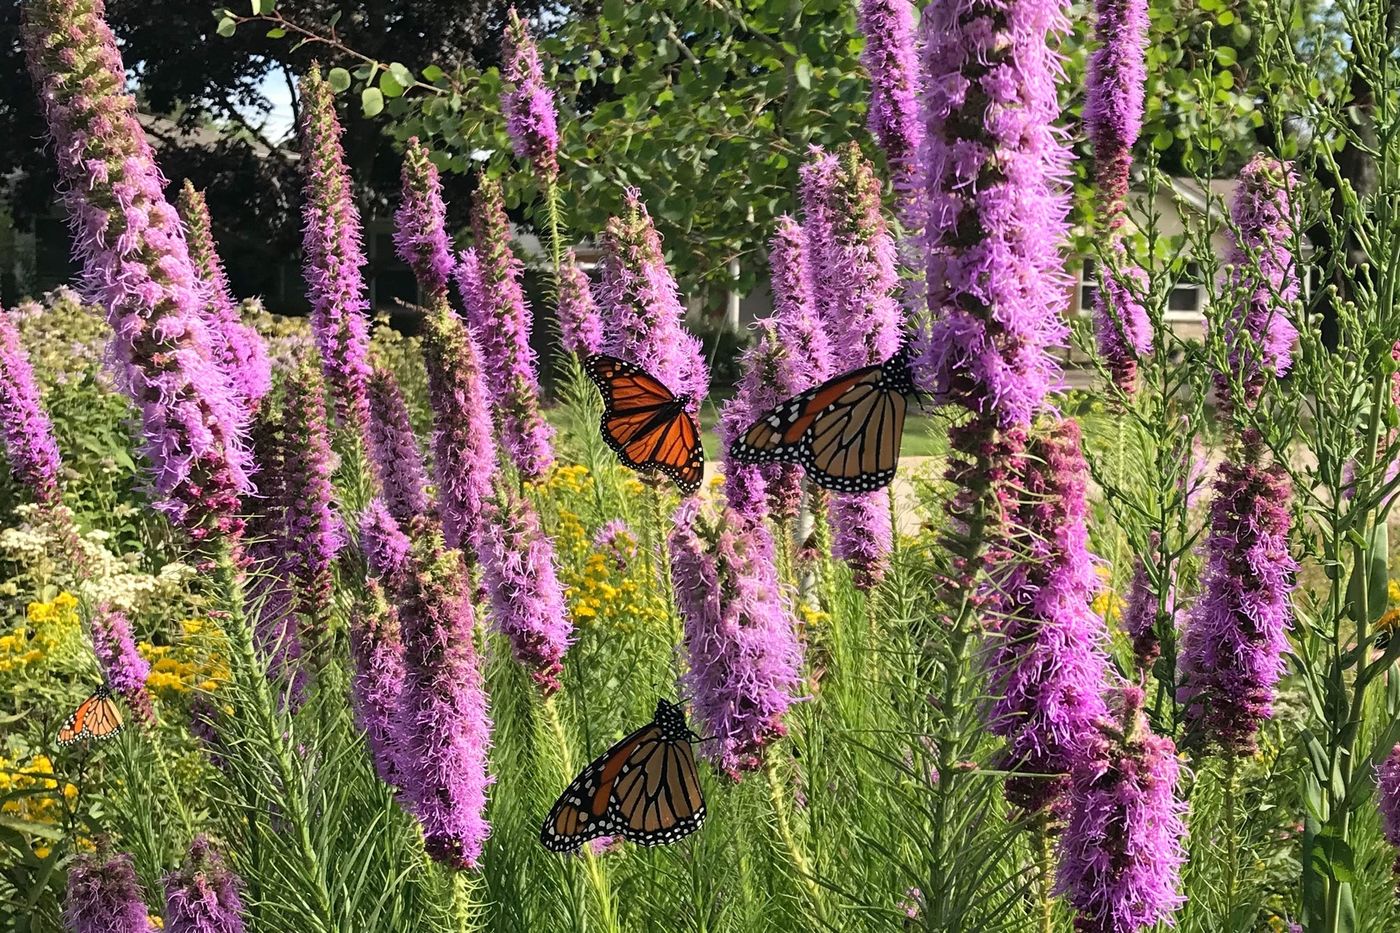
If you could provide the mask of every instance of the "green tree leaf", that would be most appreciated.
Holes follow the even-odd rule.
[[[379,88],[365,87],[361,93],[362,114],[367,117],[375,117],[384,110],[384,98]]]
[[[346,91],[351,86],[351,77],[349,73],[345,68],[335,67],[328,72],[326,78],[329,85],[338,93]]]
[[[227,38],[234,35],[236,28],[236,21],[228,16],[220,20],[216,30],[219,36]]]

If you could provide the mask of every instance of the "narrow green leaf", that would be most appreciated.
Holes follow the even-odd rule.
[[[281,27],[274,27],[266,32],[266,37],[270,39],[279,39],[285,37],[287,33],[285,29]]]

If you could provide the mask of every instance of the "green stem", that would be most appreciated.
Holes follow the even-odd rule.
[[[223,542],[214,561],[215,584],[225,603],[227,640],[234,655],[233,675],[240,680],[244,693],[253,699],[253,708],[248,711],[262,735],[262,739],[273,752],[273,762],[283,798],[283,810],[293,829],[305,879],[309,884],[310,913],[318,931],[329,933],[336,929],[325,875],[311,833],[304,789],[298,777],[293,752],[285,732],[278,723],[275,703],[255,647],[252,629],[245,614],[243,590],[238,576],[233,542]]]
[[[588,844],[583,844],[581,852],[589,882],[595,894],[604,930],[617,931],[621,929],[616,904],[606,872],[599,857],[595,855]],[[559,751],[565,782],[572,781],[575,771],[569,743],[555,697],[551,696],[543,700],[544,716],[554,739],[554,745]]]
[[[1054,905],[1053,897],[1054,885],[1054,871],[1053,838],[1047,820],[1043,822],[1038,831],[1040,883],[1038,893],[1040,912],[1040,933],[1053,933]]]
[[[775,752],[770,752],[766,759],[764,768],[770,791],[770,795],[780,837],[794,866],[801,877],[811,902],[811,909],[823,926],[826,922],[826,911],[823,891],[815,880],[815,873],[812,863],[805,850],[799,843],[792,829],[784,784],[778,772]]]
[[[183,830],[183,838],[187,841],[192,839],[194,834],[194,822],[181,789],[177,786],[168,762],[168,755],[153,726],[143,731],[154,752],[155,764],[161,780],[167,788],[167,798],[173,802],[176,814]]]
[[[668,617],[674,626],[676,620],[676,609],[671,582],[670,564],[666,530],[666,521],[659,486],[655,483],[647,483],[650,494],[655,558],[658,562],[656,575],[659,579],[659,587],[666,595]]]
[[[559,288],[563,257],[563,246],[561,238],[561,223],[558,185],[557,178],[547,179],[544,196],[547,216],[549,246],[553,268],[553,274],[556,290]]]
[[[1239,845],[1236,812],[1238,789],[1238,756],[1234,754],[1227,754],[1224,764],[1223,830],[1225,838],[1226,878],[1225,890],[1226,900],[1223,915],[1228,926],[1233,915],[1237,896]]]
[[[478,884],[478,879],[468,871],[456,870],[452,872],[452,929],[458,933],[471,933],[481,928],[477,921],[478,909],[474,895]]]

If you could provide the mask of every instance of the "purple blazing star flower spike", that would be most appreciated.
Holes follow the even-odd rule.
[[[1099,350],[1116,384],[1126,392],[1134,391],[1138,358],[1151,352],[1153,336],[1150,322],[1139,296],[1145,292],[1146,276],[1132,264],[1122,243],[1133,147],[1141,131],[1144,108],[1148,16],[1146,0],[1097,0],[1094,29],[1098,46],[1090,55],[1083,119],[1094,150],[1096,179],[1106,231],[1111,240],[1107,267],[1102,271],[1093,309]]]
[[[145,685],[151,670],[149,662],[140,655],[137,649],[130,622],[122,612],[103,603],[98,605],[91,620],[91,635],[93,647],[108,686],[125,701],[136,717],[148,726],[155,724],[155,713],[151,695]]]
[[[301,134],[302,164],[305,173],[304,272],[312,307],[311,324],[321,356],[322,369],[334,396],[338,422],[361,430],[367,419],[366,383],[370,377],[367,311],[369,307],[362,272],[366,262],[363,249],[362,230],[341,143],[341,128],[335,109],[333,91],[322,77],[318,66],[313,66],[301,82],[302,116]]]
[[[935,3],[922,10],[925,140],[921,155],[924,251],[927,264],[927,304],[933,320],[913,369],[921,388],[1003,427],[1028,426],[1059,374],[1059,366],[1048,349],[1064,343],[1068,331],[1060,313],[1069,285],[1059,248],[1066,236],[1068,149],[1054,124],[1059,115],[1056,79],[1060,72],[1059,56],[1050,47],[1051,38],[1066,31],[1065,0],[1011,0],[993,16],[980,5]]]
[[[1299,294],[1298,272],[1290,246],[1298,221],[1291,199],[1300,187],[1291,165],[1261,154],[1254,157],[1241,171],[1231,213],[1235,228],[1229,258],[1230,295],[1236,303],[1220,323],[1231,372],[1215,374],[1219,399],[1231,399],[1231,382],[1238,379],[1246,406],[1256,402],[1269,375],[1283,376],[1290,369],[1298,332],[1289,317]]]
[[[243,415],[225,376],[214,361],[212,341],[201,314],[202,298],[177,214],[162,194],[163,181],[126,84],[126,72],[99,1],[41,0],[23,6],[28,62],[53,141],[77,257],[81,258],[84,299],[104,307],[113,333],[109,354],[119,387],[138,407],[142,422],[142,452],[149,462],[157,507],[197,541],[216,533],[235,534],[242,530],[237,514],[239,495],[249,487],[247,453],[240,441]]]
[[[505,64],[501,74],[505,85],[501,100],[507,131],[517,157],[530,162],[542,180],[552,182],[558,175],[557,153],[559,142],[554,94],[546,83],[537,48],[527,26],[512,7],[508,11],[508,20],[505,37]]]
[[[413,430],[406,404],[393,372],[386,367],[376,365],[368,388],[369,416],[367,437],[370,462],[390,514],[401,523],[408,523],[413,516],[426,512],[429,506],[426,490],[426,478],[423,455]]]
[[[884,151],[898,188],[909,189],[915,169],[915,163],[923,134],[918,105],[920,77],[915,24],[915,7],[907,0],[861,0],[858,13],[858,25],[866,41],[861,58],[872,83],[868,119],[869,129]]]
[[[1083,741],[1106,711],[1103,699],[1108,667],[1105,623],[1090,607],[1098,582],[1088,544],[1086,491],[1088,471],[1081,449],[1078,423],[1063,419],[1031,438],[1025,455],[1020,500],[1006,519],[1004,559],[991,558],[989,614],[994,620],[994,643],[988,660],[993,700],[988,713],[990,731],[1008,739],[1003,766],[1017,776],[1009,777],[1006,790],[1009,801],[1032,813],[1053,804],[1065,790],[1063,780],[1044,776],[1067,773],[1083,753]]]
[[[190,256],[204,296],[205,316],[217,361],[227,376],[244,410],[250,413],[270,390],[272,383],[271,365],[265,344],[255,329],[243,322],[213,236],[211,221],[205,197],[186,179],[179,195],[177,206],[185,227]]]
[[[497,456],[476,345],[459,317],[444,309],[427,318],[424,336],[424,354],[428,377],[429,402],[433,412],[433,448],[438,507],[445,539],[448,547],[478,549],[483,510],[491,491]]]
[[[255,632],[259,649],[267,664],[270,677],[288,679],[293,697],[300,698],[306,680],[296,664],[302,653],[302,641],[293,606],[292,588],[282,566],[283,555],[292,548],[286,537],[285,506],[288,494],[283,412],[277,398],[260,407],[252,423],[249,440],[258,470],[258,490],[248,497],[244,512],[249,515],[246,550],[250,572],[247,588],[247,603],[256,615]]]
[[[240,892],[242,882],[206,837],[198,834],[192,842],[185,863],[165,877],[166,903],[164,918],[164,933],[243,933],[245,926]]]
[[[1067,809],[1070,818],[1060,838],[1056,893],[1065,896],[1078,912],[1075,929],[1087,933],[1133,933],[1167,921],[1183,903],[1180,872],[1185,859],[1185,805],[1176,795],[1180,769],[1172,740],[1153,735],[1141,711],[1142,689],[1127,685],[1116,691],[1117,724],[1102,720],[1092,752],[1074,764]]]
[[[557,319],[562,345],[566,351],[586,356],[600,351],[603,340],[603,324],[593,297],[588,276],[578,265],[574,252],[570,248],[561,267],[557,311]]]
[[[879,181],[855,144],[850,144],[830,164],[824,156],[804,177],[804,199],[812,219],[822,218],[808,227],[809,261],[824,268],[822,288],[829,303],[821,304],[825,329],[833,347],[841,347],[851,368],[883,362],[899,350],[903,313],[893,293],[898,283],[894,243],[881,212]],[[833,554],[851,565],[857,587],[868,590],[883,577],[894,540],[887,492],[832,495],[830,517],[833,533]]]
[[[539,519],[529,501],[506,488],[488,505],[486,516],[488,527],[480,557],[483,581],[490,600],[490,615],[496,629],[509,639],[516,661],[526,668],[547,697],[559,689],[563,657],[571,642],[573,630],[556,570],[553,543],[541,530]]]
[[[404,671],[403,649],[397,612],[387,603],[382,586],[374,579],[365,582],[365,592],[351,613],[349,628],[350,651],[354,666],[352,693],[356,721],[365,734],[371,759],[381,780],[393,786],[400,783],[393,723],[403,689]]]
[[[688,411],[696,411],[708,392],[709,374],[698,339],[683,328],[685,313],[679,299],[677,284],[665,264],[661,240],[636,189],[628,189],[624,215],[609,219],[601,239],[604,254],[601,264],[601,280],[596,294],[604,316],[604,352],[635,364],[662,381],[676,396],[689,398]]]
[[[1182,636],[1179,657],[1179,702],[1184,703],[1188,729],[1198,740],[1218,742],[1228,754],[1252,753],[1259,724],[1272,715],[1275,687],[1285,668],[1283,657],[1289,646],[1286,635],[1292,616],[1290,601],[1297,565],[1289,550],[1291,484],[1282,466],[1259,467],[1247,437],[1244,463],[1222,463],[1215,485],[1201,596],[1196,600]]]
[[[420,144],[417,137],[409,137],[401,174],[402,183],[401,202],[395,213],[394,243],[398,257],[412,268],[421,290],[427,297],[425,303],[428,307],[435,307],[447,297],[448,281],[455,265],[450,241],[445,228],[445,209],[438,170],[429,159],[427,150]]]
[[[95,854],[79,853],[69,867],[63,914],[65,927],[69,933],[153,933],[143,893],[135,873],[132,856],[125,854],[111,854],[103,842]]]
[[[477,339],[501,441],[525,479],[540,479],[553,463],[552,428],[540,412],[536,356],[531,344],[533,317],[520,283],[522,267],[510,248],[510,228],[499,183],[486,178],[476,192],[472,222],[478,278],[459,277],[458,283],[473,335]]]
[[[412,547],[411,542],[382,499],[376,498],[370,502],[360,517],[359,526],[359,536],[360,548],[370,572],[379,577],[390,577],[401,571],[405,566]]]
[[[1381,815],[1383,833],[1387,841],[1400,851],[1400,744],[1397,744],[1390,752],[1382,763],[1377,766],[1375,776],[1378,790],[1377,805]],[[1394,864],[1394,874],[1400,880],[1400,854]]]
[[[828,261],[827,254],[834,240],[832,211],[839,168],[837,157],[814,145],[811,150],[809,162],[799,170],[803,228],[802,248],[808,277],[808,294],[811,308],[825,326],[825,310],[834,307],[836,300],[833,280],[834,270]]]
[[[61,499],[60,482],[62,464],[51,421],[43,406],[30,361],[21,342],[17,327],[9,314],[0,307],[0,439],[12,474],[41,505],[57,505]]]
[[[408,807],[423,829],[425,850],[435,860],[454,868],[477,868],[490,829],[485,816],[487,789],[492,780],[486,767],[491,730],[483,679],[473,640],[474,621],[469,587],[458,554],[443,551],[432,527],[420,517],[411,531],[417,543],[408,565],[390,594],[398,613],[403,644],[405,676],[394,726],[402,788]]]
[[[791,483],[792,469],[780,464],[744,465],[727,456],[728,446],[759,417],[796,392],[783,378],[791,368],[785,362],[789,352],[782,344],[773,320],[758,322],[758,337],[754,345],[744,353],[741,362],[742,375],[735,396],[723,405],[719,425],[720,440],[726,453],[724,464],[726,500],[733,511],[745,519],[762,522],[768,515],[770,504],[775,498],[782,511],[774,517],[789,519],[795,516],[800,499],[800,472],[796,484]]]
[[[734,778],[761,765],[764,748],[787,732],[782,718],[795,699],[801,680],[802,649],[795,633],[795,621],[780,591],[772,559],[773,544],[764,525],[741,520],[727,512],[710,521],[701,517],[699,499],[691,497],[680,505],[669,541],[672,555],[672,578],[682,618],[689,669],[684,681],[697,718],[717,740],[708,747],[716,764]]]

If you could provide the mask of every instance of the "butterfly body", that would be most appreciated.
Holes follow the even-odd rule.
[[[837,492],[856,493],[873,491],[887,485],[895,475],[908,401],[918,394],[905,348],[888,361],[842,374],[786,401],[765,413],[731,444],[730,453],[738,462],[752,464],[785,462],[801,464],[815,484]]]
[[[57,740],[60,747],[67,747],[83,739],[107,740],[120,734],[124,724],[122,715],[110,688],[105,683],[98,686],[91,695],[80,704],[68,718],[59,731]]]
[[[691,742],[697,738],[687,725],[681,706],[660,699],[652,722],[621,739],[583,770],[558,799],[541,829],[541,843],[555,853],[573,850],[590,839],[616,834],[645,847],[674,842],[697,829],[705,818],[705,807],[696,771]]]
[[[676,396],[658,379],[631,363],[603,354],[593,354],[585,361],[585,371],[603,395],[604,411],[600,421],[600,431],[605,441],[626,465],[641,472],[660,472],[672,479],[688,495],[698,489],[703,475],[704,459],[699,426],[688,409],[692,401],[688,395]]]

